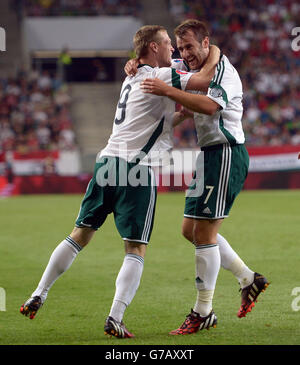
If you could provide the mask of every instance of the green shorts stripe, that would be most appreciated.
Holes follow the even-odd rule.
[[[220,176],[216,205],[216,217],[220,217],[224,216],[225,212],[226,201],[228,185],[230,175],[231,161],[231,155],[232,155],[230,146],[223,144],[222,158]]]
[[[151,176],[152,185],[151,188],[150,201],[149,203],[145,221],[144,229],[143,231],[141,240],[148,242],[149,238],[149,234],[150,232],[151,226],[153,219],[154,207],[156,198],[155,197],[155,177],[153,172],[151,168],[149,168],[149,172]]]

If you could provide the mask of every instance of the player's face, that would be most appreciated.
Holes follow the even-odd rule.
[[[161,38],[159,43],[158,44],[158,51],[157,56],[159,67],[170,67],[171,65],[172,59],[172,55],[174,51],[174,49],[172,46],[170,37],[169,37],[167,32],[163,31],[160,31]]]
[[[195,34],[189,29],[182,38],[176,37],[177,47],[179,51],[181,56],[188,64],[191,70],[199,70],[208,56],[209,52],[209,41],[207,37],[200,43],[196,38]]]

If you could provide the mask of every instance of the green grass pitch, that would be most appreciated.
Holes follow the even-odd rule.
[[[300,287],[299,244],[300,240],[300,191],[243,191],[237,199],[229,217],[224,221],[221,231],[241,257],[253,270],[264,274],[271,283],[266,292],[261,294],[254,310],[241,320],[236,316],[240,303],[239,285],[231,273],[221,268],[218,278],[213,305],[218,318],[218,325],[216,329],[205,330],[189,336],[169,336],[168,332],[179,326],[194,304],[196,293],[194,282],[194,248],[181,235],[181,225],[184,203],[184,193],[158,194],[154,231],[147,251],[141,284],[133,301],[125,313],[124,322],[137,338],[122,340],[106,337],[103,332],[104,321],[109,312],[114,292],[115,280],[124,256],[123,243],[114,226],[113,217],[109,216],[103,227],[97,232],[92,242],[80,253],[71,267],[53,286],[46,302],[33,321],[19,314],[19,307],[35,288],[54,248],[72,230],[82,197],[77,195],[22,196],[0,200],[1,231],[0,238],[0,287],[4,289],[6,296],[5,304],[3,294],[0,315],[0,345],[190,345],[300,345],[300,311],[294,310],[300,307],[300,288],[297,295],[292,295],[292,289]]]

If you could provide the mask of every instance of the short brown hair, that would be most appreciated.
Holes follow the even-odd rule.
[[[201,42],[203,41],[205,37],[209,37],[209,32],[207,27],[205,23],[201,21],[194,19],[188,19],[183,22],[175,28],[174,33],[176,37],[181,38],[185,35],[188,30],[194,31],[193,32],[197,38],[198,41]]]
[[[155,25],[146,25],[142,27],[136,32],[136,33],[133,39],[135,54],[136,52],[136,57],[139,58],[146,56],[147,54],[148,45],[153,41],[159,43],[160,39],[160,37],[158,34],[159,31],[166,31],[166,30],[163,26]]]

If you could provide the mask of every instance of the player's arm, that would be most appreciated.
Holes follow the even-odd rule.
[[[186,90],[197,90],[204,91],[206,92],[212,79],[214,76],[215,72],[215,68],[217,65],[220,59],[220,50],[217,46],[213,45],[211,45],[209,55],[205,63],[202,67],[200,71],[192,75],[192,76],[189,80],[186,87]]]
[[[193,94],[184,91],[170,86],[163,81],[157,78],[154,79],[146,79],[141,83],[141,87],[143,92],[157,95],[162,96],[166,96],[171,99],[189,109],[195,112],[210,115],[214,115],[221,106],[205,95]]]
[[[145,79],[141,84],[142,90],[146,93],[150,93],[161,96],[166,96],[192,111],[204,114],[211,115],[215,114],[220,109],[220,105],[205,95],[201,95],[191,94],[171,86],[156,77],[155,79]],[[189,79],[185,88],[185,90],[202,90],[207,91],[210,82],[215,72],[215,67],[219,61],[220,51],[217,46],[211,46],[213,47],[210,51],[210,56],[200,72],[193,74]]]

